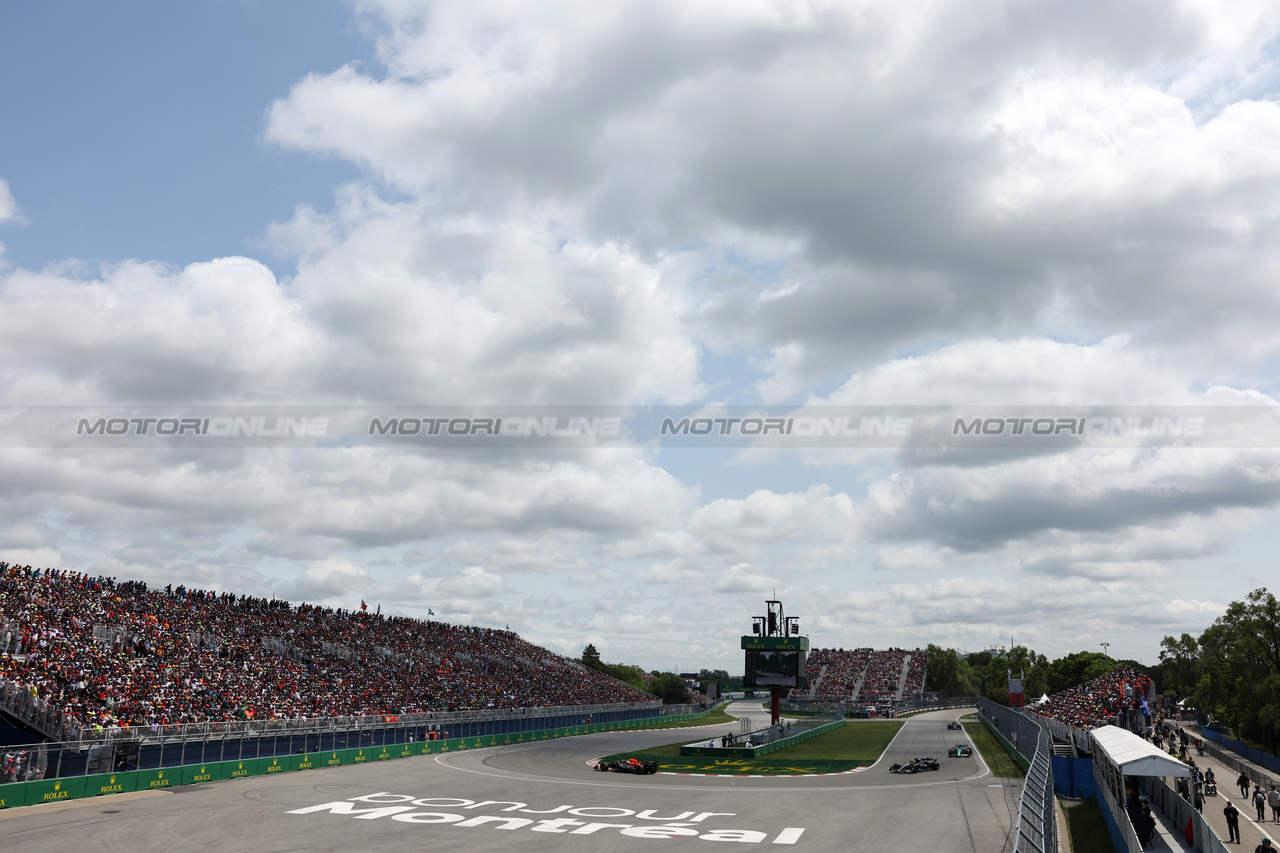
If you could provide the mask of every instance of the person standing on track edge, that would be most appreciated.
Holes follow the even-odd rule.
[[[1226,820],[1229,833],[1229,842],[1240,843],[1239,816],[1239,812],[1233,804],[1228,799],[1223,810]]]

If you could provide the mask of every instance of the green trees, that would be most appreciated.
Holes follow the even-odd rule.
[[[597,649],[590,642],[584,649],[579,660],[582,664],[654,695],[666,704],[688,704],[691,700],[691,695],[683,680],[675,673],[655,673],[651,683],[646,683],[643,672],[637,667],[621,664],[610,664],[603,662]]]
[[[973,695],[975,688],[971,680],[971,673],[968,663],[960,659],[956,650],[943,648],[929,643],[925,682],[927,689],[942,692],[945,697],[953,697]]]
[[[1082,651],[1069,654],[1052,662],[1049,667],[1047,692],[1053,694],[1109,673],[1119,665],[1118,661],[1100,652]]]
[[[688,704],[691,700],[690,692],[682,678],[678,674],[667,672],[655,673],[650,690],[666,704]]]
[[[1202,709],[1211,710],[1217,718],[1225,720],[1246,740],[1252,740],[1274,754],[1280,729],[1280,603],[1265,587],[1251,592],[1245,602],[1232,602],[1224,613],[1198,639],[1199,658],[1193,659],[1183,641],[1165,637],[1171,661],[1184,666],[1197,676],[1192,697]]]

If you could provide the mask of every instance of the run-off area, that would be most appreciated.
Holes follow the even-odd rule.
[[[384,819],[447,831],[524,831],[578,835],[615,834],[634,838],[653,839],[687,838],[722,842],[796,844],[806,829],[799,827],[785,827],[775,832],[749,828],[725,827],[722,819],[737,817],[732,813],[684,811],[659,815],[655,809],[639,810],[615,807],[561,805],[547,809],[530,809],[527,803],[511,801],[474,801],[462,798],[420,797],[388,792],[376,793],[289,810],[287,814],[329,818],[338,817],[367,821]]]

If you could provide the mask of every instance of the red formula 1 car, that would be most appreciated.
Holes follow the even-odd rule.
[[[610,762],[599,762],[594,766],[597,771],[606,772],[611,771],[640,775],[656,774],[658,767],[657,761],[643,761],[633,758]]]

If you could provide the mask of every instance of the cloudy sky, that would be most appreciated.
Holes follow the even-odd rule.
[[[1271,406],[1280,389],[1280,5],[1264,0],[1105,3],[948,0],[592,2],[232,0],[98,4],[52,1],[0,9],[0,403],[10,412],[48,406],[805,406]],[[397,613],[510,628],[562,654],[594,641],[605,659],[659,668],[741,667],[738,639],[775,591],[815,646],[941,645],[973,650],[1015,641],[1053,656],[1110,643],[1111,654],[1154,662],[1162,635],[1206,628],[1228,602],[1274,580],[1280,449],[1150,444],[933,452],[919,448],[771,449],[641,443],[572,448],[48,446],[0,447],[0,559],[346,606],[365,600]]]

